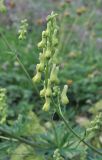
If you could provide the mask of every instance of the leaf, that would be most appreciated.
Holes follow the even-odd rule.
[[[24,115],[19,115],[17,120],[14,125],[13,129],[16,134],[19,135],[27,136],[30,135],[28,136],[35,134],[44,132],[44,128],[40,125],[39,119],[37,117],[34,112],[30,111],[26,114]]]
[[[101,100],[97,102],[93,107],[89,109],[89,112],[95,114],[95,115],[100,111],[102,111],[102,100]]]
[[[14,149],[13,142],[5,141],[6,142],[1,142],[0,145],[0,160],[5,160],[5,158],[9,157],[8,150],[9,149],[13,147]]]
[[[11,155],[11,160],[44,160],[43,156],[37,155],[35,154],[34,149],[30,147],[23,144],[20,145],[15,149]]]

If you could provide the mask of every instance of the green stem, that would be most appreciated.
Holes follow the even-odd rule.
[[[77,134],[72,128],[69,123],[65,118],[63,115],[62,110],[61,112],[60,102],[58,105],[58,113],[61,119],[62,119],[66,126],[68,130],[70,130],[73,134],[74,135],[87,146],[97,153],[97,154],[102,155],[102,152],[99,151],[94,147],[88,143]]]
[[[0,136],[0,139],[11,141],[11,138],[6,137],[4,136]],[[12,142],[13,141],[17,142],[17,140],[12,138]]]

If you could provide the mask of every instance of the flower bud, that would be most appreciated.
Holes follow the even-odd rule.
[[[38,48],[44,48],[46,43],[45,38],[43,38],[41,42],[38,43]]]
[[[59,86],[54,86],[53,89],[53,96],[56,96],[60,94],[60,90]]]
[[[46,97],[46,100],[44,105],[42,109],[47,112],[48,110],[49,112],[51,100],[49,97]]]
[[[58,45],[58,39],[54,37],[52,41],[54,47]]]
[[[46,91],[46,95],[45,93],[46,97],[51,97],[52,93],[52,92],[51,88],[48,87]]]
[[[81,15],[87,11],[87,8],[83,6],[79,8],[78,8],[76,12],[77,12],[78,15]]]
[[[42,41],[38,43],[38,48],[43,48],[44,44],[43,45]]]
[[[46,90],[45,86],[40,92],[40,96],[43,97],[45,97]]]
[[[63,105],[65,105],[69,103],[69,99],[67,98],[67,94],[68,86],[66,85],[65,84],[62,92],[61,95],[61,101]]]
[[[49,50],[47,50],[45,54],[45,57],[48,59],[52,58],[51,57],[51,51]]]
[[[39,83],[41,80],[41,72],[37,72],[35,76],[34,76],[32,80],[34,81],[32,82]]]
[[[55,17],[59,15],[57,14],[52,11],[51,15],[48,15],[46,19],[47,19],[47,21],[53,20],[54,18]]]
[[[38,72],[43,72],[44,70],[44,63],[39,63],[41,64],[37,64],[36,68]]]
[[[46,31],[43,31],[42,34],[42,38],[48,37],[49,33],[47,29]]]
[[[39,59],[41,63],[44,63],[45,57],[44,53],[40,53],[39,55]]]
[[[51,72],[50,77],[50,81],[53,83],[58,83],[59,81],[57,76],[59,69],[60,68],[55,66],[57,65],[54,64],[52,69]]]
[[[52,93],[51,85],[50,80],[48,80],[48,84],[45,95],[47,97],[51,97]]]
[[[86,130],[87,135],[91,134],[91,133],[95,134],[99,131],[100,132],[101,127],[102,129],[102,114],[100,111],[99,115],[96,116],[94,120],[92,120],[89,126]]]
[[[53,156],[54,160],[64,160],[60,153],[60,150],[58,149],[57,148],[54,152]]]
[[[19,36],[18,38],[21,40],[26,39],[26,35],[28,27],[28,24],[26,19],[25,19],[21,21],[21,25],[19,31],[18,30]]]

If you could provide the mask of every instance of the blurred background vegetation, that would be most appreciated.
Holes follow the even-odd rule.
[[[6,11],[2,13],[0,10],[0,87],[3,87],[7,89],[7,100],[9,108],[9,119],[15,118],[19,112],[20,113],[26,109],[32,107],[35,112],[38,116],[38,118],[40,114],[40,120],[46,121],[49,118],[41,111],[42,105],[41,107],[42,101],[41,103],[37,89],[38,90],[41,86],[34,86],[31,81],[32,78],[35,72],[35,67],[38,61],[38,57],[39,51],[37,45],[41,38],[41,33],[46,26],[46,16],[53,10],[59,14],[58,18],[59,28],[59,42],[58,53],[59,59],[57,59],[57,62],[60,66],[60,72],[59,77],[61,86],[66,83],[69,85],[69,90],[68,94],[70,102],[67,107],[66,115],[72,120],[73,118],[76,123],[83,125],[89,120],[91,116],[95,114],[102,109],[102,1],[100,0],[37,0],[5,0]],[[26,39],[21,42],[18,38],[18,32],[21,22],[21,20],[26,18],[29,25]],[[54,116],[55,120],[59,120],[58,119],[57,115]]]

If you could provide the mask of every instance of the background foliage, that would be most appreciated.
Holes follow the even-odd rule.
[[[87,126],[89,122],[98,112],[102,110],[102,54],[101,56],[102,49],[102,17],[102,2],[99,0],[95,1],[91,0],[90,1],[78,0],[59,1],[55,0],[51,1],[43,0],[37,2],[33,0],[27,1],[17,1],[9,0],[5,1],[6,9],[6,13],[0,13],[0,88],[6,88],[8,115],[6,123],[12,126],[14,133],[19,134],[24,136],[28,135],[36,137],[36,142],[41,133],[39,143],[46,146],[44,150],[37,150],[33,152],[32,149],[22,144],[15,145],[14,141],[10,143],[8,141],[4,142],[1,138],[0,151],[0,159],[3,160],[11,156],[11,160],[25,159],[24,152],[29,152],[25,160],[32,160],[33,158],[39,160],[44,158],[39,156],[35,158],[39,153],[43,153],[49,160],[57,146],[63,146],[61,151],[62,155],[68,159],[79,158],[79,155],[83,154],[84,146],[76,148],[76,144],[74,142],[78,143],[77,138],[73,139],[71,133],[67,135],[64,124],[62,122],[58,123],[59,119],[58,114],[53,116],[55,128],[58,136],[58,140],[56,143],[54,137],[54,132],[51,128],[51,123],[52,117],[48,115],[41,110],[42,106],[42,101],[40,100],[38,91],[41,87],[40,85],[36,86],[32,85],[31,79],[35,72],[35,67],[38,61],[38,56],[39,52],[37,48],[37,44],[41,38],[41,32],[46,26],[45,18],[53,9],[60,15],[58,20],[60,29],[59,36],[60,41],[58,51],[59,58],[57,62],[60,66],[60,73],[59,77],[61,86],[66,83],[69,85],[69,90],[68,94],[70,102],[64,112],[66,116],[70,121],[75,130],[83,134],[83,128]],[[28,27],[27,38],[22,41],[18,40],[18,30],[20,26],[20,21],[25,18],[28,20]],[[102,147],[102,138],[100,132],[98,137],[89,139],[95,147]],[[101,160],[101,156],[98,156],[88,149],[87,159]],[[67,140],[70,143],[65,144]],[[62,131],[65,132],[62,136]],[[22,7],[24,11],[22,14]],[[47,133],[45,136],[45,129]],[[32,109],[35,112],[31,112]],[[15,155],[17,151],[18,155]]]

